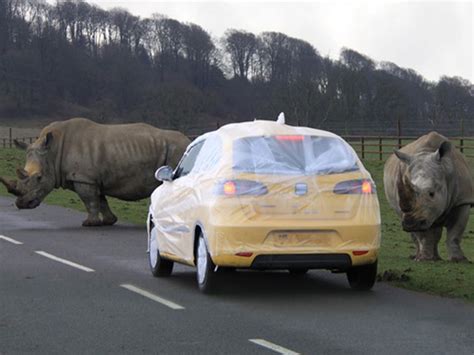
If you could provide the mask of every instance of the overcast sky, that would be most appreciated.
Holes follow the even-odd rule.
[[[461,76],[474,82],[474,7],[472,1],[397,1],[316,1],[294,2],[257,1],[250,2],[236,1],[223,1],[205,2],[141,0],[136,1],[92,0],[92,2],[106,9],[114,7],[122,7],[141,17],[148,17],[154,13],[159,13],[184,22],[193,22],[203,27],[214,37],[221,37],[227,28],[243,29],[257,34],[263,31],[277,31],[308,41],[323,55],[337,58],[342,47],[348,47],[363,53],[378,61],[391,61],[400,66],[412,68],[430,80],[438,80],[441,75]]]

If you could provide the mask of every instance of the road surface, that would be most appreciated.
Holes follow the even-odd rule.
[[[84,228],[80,226],[84,214],[66,209],[44,205],[32,211],[17,211],[11,198],[0,198],[0,354],[32,353],[41,354],[85,353],[98,354],[112,353],[203,354],[360,354],[474,354],[474,306],[458,301],[398,289],[382,283],[376,284],[372,292],[362,293],[349,290],[345,276],[322,271],[312,271],[305,277],[297,278],[285,272],[245,272],[229,273],[220,295],[207,296],[200,293],[196,285],[194,268],[177,265],[170,279],[157,279],[152,277],[147,264],[144,227],[121,224],[112,227]]]

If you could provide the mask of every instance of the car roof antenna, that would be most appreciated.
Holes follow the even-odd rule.
[[[278,116],[276,123],[281,124],[285,124],[285,116],[284,112],[281,112]]]

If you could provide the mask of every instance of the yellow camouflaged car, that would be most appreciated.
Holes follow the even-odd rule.
[[[355,289],[371,289],[376,277],[378,252],[381,238],[379,205],[373,181],[353,150],[342,138],[329,132],[303,127],[295,127],[272,121],[257,120],[249,122],[228,125],[199,137],[190,144],[175,171],[166,165],[156,171],[156,178],[163,182],[152,194],[148,218],[148,253],[152,274],[158,277],[171,275],[174,262],[196,266],[198,287],[204,292],[212,291],[218,282],[221,269],[284,269],[293,274],[304,274],[310,269],[326,269],[336,272],[345,272],[351,287]]]

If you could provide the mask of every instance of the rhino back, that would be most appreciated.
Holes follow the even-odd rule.
[[[61,163],[61,173],[64,180],[96,184],[100,187],[101,193],[126,200],[136,200],[148,196],[158,184],[154,177],[154,173],[157,168],[165,164],[176,165],[178,155],[182,155],[189,141],[185,136],[178,132],[161,130],[146,124],[105,125],[97,124],[91,121],[76,119],[64,124],[64,139]],[[175,154],[168,159],[170,151]]]

